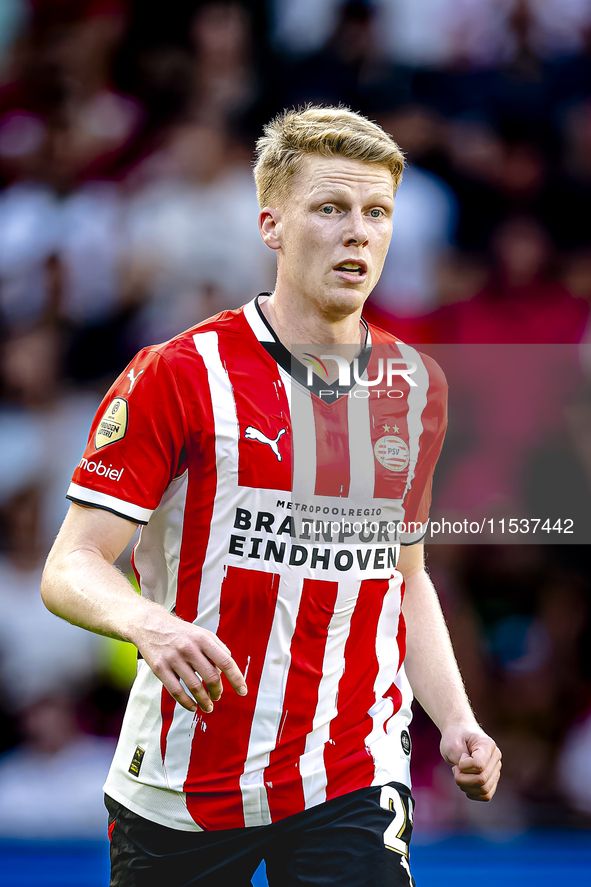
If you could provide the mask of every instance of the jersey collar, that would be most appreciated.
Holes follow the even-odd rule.
[[[264,314],[261,307],[260,300],[270,296],[270,293],[262,292],[244,307],[244,315],[258,340],[272,358],[296,381],[307,388],[307,368],[291,354],[287,348],[280,342]],[[322,390],[322,398],[324,402],[330,403],[347,394],[356,384],[351,373],[352,383],[348,386],[337,386],[333,383],[334,391],[329,395],[326,390],[326,383],[314,373],[313,383],[309,390],[319,396]],[[362,350],[358,356],[360,377],[365,371],[371,355],[371,335],[367,322],[361,317],[361,322],[365,330],[365,338]]]

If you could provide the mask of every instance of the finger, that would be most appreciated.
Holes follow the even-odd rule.
[[[498,781],[500,774],[500,763],[485,779],[482,775],[470,775],[460,774],[455,777],[456,784],[463,790],[467,792],[487,792],[494,782]]]
[[[194,712],[197,708],[196,700],[190,697],[180,682],[179,676],[174,669],[175,668],[161,662],[150,661],[149,665],[153,672],[158,678],[172,697],[181,705],[188,710]]]
[[[230,648],[214,633],[206,629],[201,629],[204,635],[204,641],[205,643],[209,642],[222,648],[228,655],[232,655]]]
[[[482,787],[480,791],[476,792],[477,791],[465,792],[469,800],[486,802],[491,800],[496,791],[498,783],[498,779],[491,781],[490,785]]]
[[[212,661],[208,656],[207,658],[208,660],[216,670],[219,676],[221,673],[221,669],[216,665]]]
[[[474,768],[474,772],[482,772],[486,767],[498,749],[493,739],[489,736],[478,734],[472,734],[467,737],[466,743],[468,750],[468,754],[462,755],[458,764],[463,772],[469,772],[470,768]]]
[[[237,693],[242,696],[246,695],[247,689],[245,678],[234,660],[226,650],[219,647],[216,640],[206,647],[204,645],[204,652],[208,659],[223,672],[230,683]]]
[[[165,688],[176,702],[189,711],[194,712],[197,710],[198,706],[195,700],[190,696],[189,696],[176,676],[172,679],[163,681]]]
[[[458,778],[465,783],[484,784],[494,770],[501,765],[501,756],[500,752],[492,757],[483,771],[476,773],[472,773],[461,770],[457,764],[453,769]]]
[[[209,657],[201,654],[200,651],[193,651],[192,655],[187,658],[187,663],[199,680],[205,687],[209,695],[213,701],[217,701],[221,696],[223,691],[223,687],[221,679],[221,671]],[[193,677],[190,677],[191,685],[194,685]]]
[[[497,749],[483,771],[476,771],[472,769],[467,770],[461,769],[459,765],[454,766],[453,771],[456,782],[460,785],[482,785],[486,783],[496,768],[500,766],[501,756],[500,750]]]
[[[482,768],[478,765],[473,757],[465,753],[463,753],[455,766],[459,772],[467,774],[480,774]]]
[[[197,662],[194,667],[197,676],[201,681],[210,697],[214,701],[218,701],[222,695],[223,689],[221,678],[220,670],[215,667],[208,659],[203,662]]]
[[[192,696],[199,706],[204,712],[209,713],[213,710],[213,700],[210,694],[207,686],[199,674],[189,665],[182,663],[178,668],[178,677],[183,683],[188,693]]]
[[[455,781],[471,800],[489,800],[493,797],[500,777],[501,769],[501,761],[499,760],[490,774],[485,780],[480,776],[474,776],[470,777],[463,774],[459,774]],[[468,784],[467,779],[476,780]]]
[[[181,661],[175,669],[189,693],[193,696],[204,711],[211,711],[213,707],[213,701],[217,700],[221,694],[221,684],[217,670],[207,660],[203,659],[197,663]]]
[[[491,741],[490,748],[483,748],[474,752],[470,755],[464,753],[461,757],[457,765],[460,771],[464,773],[480,773],[493,766],[500,757],[500,751],[494,742]]]
[[[207,660],[207,661],[211,663],[211,667],[214,668],[218,678],[221,677],[222,671],[220,667],[219,669],[215,663],[216,662],[212,662],[208,655]],[[222,682],[220,680],[220,696],[223,688],[222,686]]]
[[[230,649],[216,634],[215,638],[215,642],[225,650],[227,654],[231,656],[232,654]]]
[[[497,769],[493,773],[481,789],[481,796],[488,800],[494,795],[501,775],[501,765],[499,764]]]

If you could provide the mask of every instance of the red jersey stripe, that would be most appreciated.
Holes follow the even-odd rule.
[[[396,715],[400,709],[403,701],[401,691],[397,685],[393,682],[384,694],[384,698],[390,698],[393,703],[393,710],[392,715],[384,721],[383,729],[386,734],[390,719]],[[399,658],[397,674],[404,661],[406,653],[406,626],[403,613],[401,609],[398,622],[397,637],[397,644],[399,652]],[[403,580],[401,587],[401,607],[404,597],[405,585]]]
[[[291,426],[288,400],[276,363],[270,360],[266,361],[257,381],[256,398],[252,390],[252,367],[260,358],[260,344],[252,337],[242,337],[239,350],[220,340],[220,355],[229,377],[235,402],[239,428],[239,482],[241,486],[259,489],[291,490]]]
[[[328,631],[338,591],[338,582],[304,579],[302,597],[290,650],[290,665],[276,747],[271,753],[264,777],[268,792],[269,808],[274,821],[289,815],[292,810],[305,808],[305,800],[298,765],[299,758],[305,751],[307,733],[311,731],[317,704]]]
[[[317,466],[315,490],[316,495],[343,497],[348,496],[350,483],[350,468],[347,414],[348,410],[348,397],[343,397],[330,404],[312,395],[315,426],[316,462]]]
[[[255,691],[244,697],[239,697],[224,679],[224,693],[209,715],[198,713],[188,772],[184,790],[187,794],[187,807],[194,820],[205,829],[242,828],[245,824],[242,806],[230,801],[241,796],[240,777],[247,754],[257,695]],[[233,657],[251,687],[258,688],[264,663],[277,600],[280,576],[270,573],[228,567],[221,591],[218,637],[230,648]]]
[[[339,684],[337,714],[331,723],[330,740],[325,746],[324,759],[327,779],[326,798],[329,799],[371,784],[374,776],[374,760],[364,741],[372,730],[372,718],[367,712],[375,702],[374,685],[379,666],[375,647],[378,622],[381,613],[384,598],[389,589],[389,582],[385,580],[365,580],[361,585],[345,649],[345,668]]]
[[[161,716],[162,722],[160,740],[161,753],[163,763],[165,760],[168,735],[172,724],[176,701],[163,685],[161,699]]]
[[[210,387],[205,382],[207,375],[202,357],[193,346],[190,352],[190,358],[196,369],[196,376],[204,379],[204,383],[191,392],[181,389],[191,425],[201,430],[199,436],[187,442],[186,460],[190,464],[185,512],[191,515],[190,521],[184,520],[178,530],[183,534],[180,556],[177,597],[175,609],[176,615],[192,623],[197,616],[203,566],[209,542],[214,504],[217,491],[217,477],[214,416]]]
[[[394,446],[401,441],[402,450],[408,454],[408,398],[409,384],[403,377],[396,377],[395,389],[403,393],[404,397],[388,398],[372,398],[369,402],[371,424],[372,444],[374,448],[374,463],[375,473],[374,494],[375,498],[399,499],[403,498],[408,476],[408,461],[405,468],[398,470],[386,467],[376,454],[390,446]],[[369,372],[374,375],[373,363],[379,354],[386,364],[388,357],[400,358],[400,350],[393,342],[387,346],[383,344],[374,350],[377,354],[370,359]]]

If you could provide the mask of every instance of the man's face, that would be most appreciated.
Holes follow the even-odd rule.
[[[278,286],[291,297],[307,303],[328,320],[336,320],[348,316],[360,309],[379,279],[391,237],[394,200],[392,175],[387,167],[344,158],[312,155],[306,157],[299,173],[294,176],[288,198],[278,212],[277,236],[279,245]]]

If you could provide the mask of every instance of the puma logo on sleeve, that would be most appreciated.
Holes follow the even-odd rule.
[[[127,375],[127,377],[130,381],[130,386],[127,393],[131,393],[135,383],[139,378],[144,371],[145,370],[140,371],[136,377],[133,367]]]

